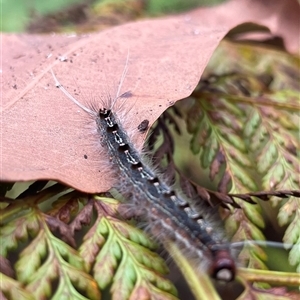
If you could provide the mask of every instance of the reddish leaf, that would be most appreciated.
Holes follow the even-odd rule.
[[[84,206],[83,208],[71,223],[71,228],[72,232],[78,231],[81,230],[84,225],[89,225],[92,217],[93,209],[93,200],[88,200],[88,201]]]
[[[242,294],[238,299],[239,300],[250,300],[254,299],[271,300],[288,300],[299,299],[299,293],[297,292],[289,291],[288,292],[286,287],[275,287],[264,290],[257,288],[253,286],[249,286]]]
[[[0,256],[0,272],[4,274],[9,277],[13,278],[15,275],[14,271],[9,260],[1,255]],[[1,296],[0,298],[1,300]]]
[[[1,105],[1,134],[2,138],[1,181],[16,181],[42,179],[56,179],[85,192],[98,192],[107,190],[112,184],[112,179],[107,174],[107,157],[99,155],[99,141],[97,147],[94,122],[87,127],[88,116],[80,110],[57,89],[50,72],[51,67],[63,85],[83,104],[100,102],[109,93],[113,97],[129,52],[129,69],[121,92],[131,91],[133,95],[122,108],[126,113],[125,125],[126,129],[137,129],[139,124],[146,119],[152,124],[162,112],[176,101],[186,97],[192,92],[218,43],[230,29],[243,22],[257,22],[268,27],[274,35],[279,35],[284,38],[287,48],[291,51],[298,51],[298,25],[299,5],[296,0],[282,1],[270,1],[241,0],[229,2],[219,6],[208,8],[201,8],[194,11],[173,17],[132,23],[95,34],[82,36],[70,35],[3,35],[3,80],[2,84],[3,98]],[[136,145],[141,145],[145,136],[141,131],[136,136]]]
[[[58,219],[55,218],[51,216],[45,215],[45,220],[52,232],[58,231],[61,235],[61,239],[65,241],[74,248],[76,247],[76,243],[74,237],[73,238],[73,233],[68,225]]]

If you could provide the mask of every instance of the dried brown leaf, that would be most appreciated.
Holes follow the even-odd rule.
[[[177,100],[187,97],[195,87],[209,59],[219,42],[230,29],[244,22],[256,22],[269,28],[273,35],[279,35],[284,38],[287,48],[293,52],[299,50],[298,27],[299,4],[295,1],[274,1],[236,0],[214,7],[197,9],[191,12],[172,17],[131,23],[99,33],[81,36],[71,35],[3,35],[3,53],[2,80],[3,100],[1,104],[2,166],[1,180],[12,181],[19,181],[41,179],[56,179],[85,192],[96,192],[105,191],[112,186],[112,179],[106,175],[105,167],[107,158],[98,155],[93,136],[85,126],[88,118],[55,87],[54,81],[49,71],[53,69],[63,85],[76,97],[85,104],[93,98],[100,99],[113,92],[109,85],[116,86],[122,72],[129,51],[129,71],[121,91],[133,90],[134,99],[128,99],[126,106],[128,111],[126,129],[136,128],[145,118],[152,124],[163,111]],[[142,133],[136,137],[136,142],[139,146],[145,137]],[[92,92],[92,98],[87,98]]]

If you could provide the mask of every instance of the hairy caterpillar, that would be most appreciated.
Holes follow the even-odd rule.
[[[119,85],[117,94],[115,98],[108,97],[99,110],[86,108],[64,89],[53,74],[56,84],[66,95],[70,99],[95,118],[97,128],[102,146],[106,149],[113,170],[117,179],[114,187],[127,201],[123,207],[127,212],[137,214],[146,221],[146,229],[163,244],[169,241],[175,241],[179,248],[200,268],[204,267],[214,279],[225,281],[230,281],[234,279],[236,270],[234,258],[230,250],[228,242],[222,230],[221,221],[215,211],[199,203],[195,204],[179,191],[173,189],[159,172],[153,167],[147,158],[134,148],[130,135],[126,133],[118,117],[117,102],[123,95],[119,96],[122,83],[126,74],[128,59]]]

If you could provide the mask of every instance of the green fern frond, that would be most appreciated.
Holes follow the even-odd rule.
[[[199,153],[203,168],[210,166],[210,176],[213,181],[216,175],[222,173],[218,186],[218,190],[222,192],[238,193],[257,190],[256,184],[252,177],[250,171],[252,166],[245,141],[241,138],[242,134],[243,122],[245,115],[244,111],[237,106],[233,106],[227,96],[215,94],[209,94],[206,89],[202,94],[201,90],[196,92],[197,97],[187,113],[187,124],[189,132],[192,133],[191,147],[194,153]],[[254,206],[243,201],[237,200],[242,209],[232,211],[228,225],[231,229],[236,228],[232,231],[234,240],[249,240],[256,239],[265,240],[260,228],[264,228],[264,223],[259,206]],[[251,256],[248,251],[240,254],[249,266],[259,265],[260,268],[266,268],[261,258],[266,258],[262,255]],[[255,246],[257,253],[262,252],[259,247]]]
[[[262,187],[266,190],[278,190],[283,189],[290,190],[294,190],[298,189],[300,184],[299,171],[300,162],[299,155],[299,150],[300,146],[299,139],[299,114],[285,109],[278,109],[261,105],[257,105],[249,109],[248,126],[246,129],[246,137],[250,139],[250,146],[256,158],[257,170],[262,176]],[[300,244],[299,242],[300,236],[298,228],[300,227],[299,214],[300,200],[292,196],[286,202],[276,197],[272,197],[271,200],[275,205],[280,203],[280,210],[278,216],[279,224],[284,225],[289,224],[283,239],[286,243],[295,245],[293,249],[290,253],[290,261],[293,265],[297,265],[300,271],[300,256],[298,256]],[[295,92],[289,91],[279,91],[271,94],[268,98],[269,101],[282,102],[287,104],[295,102]],[[251,126],[251,119],[255,119],[256,126]],[[286,97],[282,97],[285,93]]]
[[[110,291],[113,299],[137,299],[136,296],[143,297],[149,296],[150,298],[175,299],[176,291],[173,285],[161,275],[166,274],[167,270],[164,262],[158,255],[151,251],[156,247],[147,237],[143,232],[127,223],[116,218],[118,202],[110,198],[97,197],[94,205],[96,208],[98,216],[93,226],[85,236],[82,244],[79,249],[80,254],[85,260],[88,270],[92,269],[95,279],[102,290],[111,285]],[[107,214],[108,210],[111,213]]]
[[[191,148],[194,153],[200,153],[202,167],[209,167],[211,178],[220,170],[225,170],[219,184],[219,189],[226,192],[230,183],[231,187],[230,193],[252,192],[257,191],[257,187],[264,190],[298,190],[300,185],[299,174],[299,123],[299,75],[295,69],[299,64],[299,58],[283,53],[264,48],[239,45],[223,42],[212,58],[199,85],[197,90],[192,95],[199,104],[194,104],[190,110],[187,123],[189,130],[193,135]],[[290,263],[300,266],[299,255],[299,208],[300,202],[298,198],[291,196],[287,201],[277,197],[271,197],[272,204],[281,203],[278,218],[280,225],[290,224],[283,239],[286,243],[295,245],[290,253]],[[225,224],[235,233],[234,239],[241,240],[250,236],[263,239],[260,230],[257,231],[248,223],[249,219],[258,229],[263,227],[262,213],[257,205],[254,209],[249,204],[238,202],[243,211],[234,211],[230,219],[232,224]],[[244,231],[252,234],[244,236],[239,224],[247,224]],[[221,129],[224,133],[221,140],[216,138],[215,133],[219,134]],[[226,139],[226,131],[232,135],[231,140]],[[224,61],[224,53],[231,53],[228,58]],[[236,135],[243,141],[237,143]],[[226,146],[230,154],[226,156]],[[227,126],[226,130],[222,130],[222,126]],[[235,148],[235,152],[231,151],[230,147]],[[228,158],[232,155],[232,163]],[[215,125],[219,130],[212,129]],[[226,166],[221,169],[222,163]]]
[[[34,210],[29,210],[22,215],[11,221],[1,227],[1,239],[0,256],[6,257],[11,250],[15,250],[21,242],[27,241],[29,234],[36,236],[40,229],[40,225]]]
[[[177,299],[176,290],[172,283],[163,277],[168,270],[163,260],[153,251],[156,247],[142,231],[116,217],[119,201],[109,198],[97,197],[89,199],[75,191],[64,194],[53,202],[53,208],[47,205],[40,209],[40,203],[47,200],[46,194],[50,195],[58,187],[51,187],[23,200],[8,200],[12,203],[2,210],[3,216],[1,230],[1,256],[6,257],[13,251],[19,255],[14,267],[20,287],[19,295],[24,292],[24,299],[40,299],[44,298],[59,299],[100,299],[100,290],[109,289],[113,299],[138,299],[144,297],[154,299]],[[97,218],[85,235],[80,247],[77,251],[73,234],[83,230],[83,225],[90,224],[93,208],[97,211]],[[1,289],[14,300],[17,296],[10,294],[9,288],[17,283],[4,276],[6,285]],[[85,206],[79,210],[79,201],[84,202]],[[12,210],[21,212],[14,215],[10,214]],[[67,244],[64,240],[69,240],[74,247]],[[54,236],[52,231],[59,235],[60,237]]]
[[[32,208],[22,216],[9,222],[3,226],[1,231],[2,235],[1,237],[5,244],[1,246],[2,254],[7,255],[10,250],[15,249],[21,241],[27,244],[24,249],[20,252],[15,268],[18,280],[35,299],[41,299],[52,295],[52,299],[62,299],[67,296],[70,299],[99,299],[100,295],[96,284],[92,277],[85,272],[83,261],[77,251],[52,234],[47,225],[46,220],[46,216],[38,209]],[[57,290],[52,290],[54,282],[58,282]],[[80,290],[84,295],[79,292]]]
[[[23,287],[21,283],[9,277],[4,274],[0,273],[0,280],[1,284],[0,299],[5,299],[18,300],[22,299],[23,300],[35,300],[34,296]]]

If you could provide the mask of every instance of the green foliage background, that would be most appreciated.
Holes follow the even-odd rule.
[[[48,17],[54,21],[59,23],[64,26],[65,30],[75,30],[74,23],[76,24],[76,11],[84,10],[90,20],[96,17],[107,16],[121,13],[126,14],[138,7],[136,13],[144,16],[151,15],[157,15],[182,11],[190,9],[194,7],[206,5],[213,5],[221,2],[224,0],[190,0],[182,1],[178,0],[174,1],[150,0],[149,1],[137,0],[64,0],[65,1],[58,0],[46,1],[48,0],[34,1],[13,0],[9,1],[2,0],[1,3],[1,31],[6,32],[24,32],[33,23],[37,20],[42,20]],[[54,25],[52,23],[47,25]],[[45,28],[43,29],[49,31]]]

